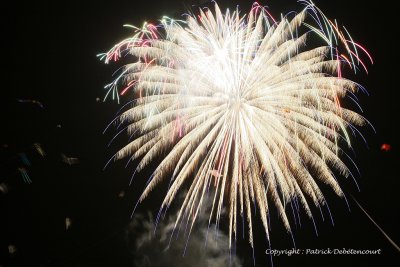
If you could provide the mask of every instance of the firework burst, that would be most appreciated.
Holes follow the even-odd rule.
[[[351,147],[349,132],[357,131],[354,126],[367,123],[362,116],[340,105],[339,99],[363,88],[353,81],[343,78],[341,68],[346,65],[355,72],[366,65],[360,58],[370,56],[364,48],[353,40],[345,28],[341,29],[336,21],[331,21],[311,2],[302,2],[306,5],[303,11],[295,15],[282,16],[278,21],[264,8],[255,3],[249,14],[243,15],[238,10],[222,12],[216,4],[214,10],[200,10],[198,15],[188,15],[184,22],[165,17],[156,25],[147,23],[141,28],[132,27],[135,32],[133,36],[117,44],[107,53],[100,55],[107,63],[130,54],[136,61],[123,67],[114,81],[105,87],[114,99],[129,92],[134,94],[133,104],[114,120],[124,125],[133,140],[114,155],[113,160],[128,157],[130,161],[141,159],[134,173],[140,171],[161,155],[163,159],[151,176],[139,201],[143,200],[155,186],[166,178],[170,178],[169,188],[161,206],[160,213],[167,209],[185,182],[190,184],[174,225],[187,221],[190,231],[206,197],[212,198],[209,221],[215,220],[218,225],[223,207],[227,208],[229,219],[229,246],[236,237],[237,220],[239,216],[247,219],[250,243],[253,247],[252,205],[257,206],[266,234],[269,239],[268,216],[271,204],[275,206],[286,229],[290,232],[290,225],[285,211],[286,205],[294,203],[296,210],[301,206],[312,219],[309,201],[318,207],[327,203],[317,183],[321,182],[330,186],[338,196],[344,195],[334,175],[335,171],[348,178],[352,173],[339,156],[345,154],[338,145],[343,140]],[[323,46],[306,47],[306,38],[319,38]]]

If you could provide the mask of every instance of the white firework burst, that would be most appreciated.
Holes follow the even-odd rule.
[[[317,206],[324,205],[325,201],[317,182],[327,183],[340,197],[343,193],[334,175],[335,171],[346,177],[352,174],[341,158],[340,140],[344,140],[351,146],[348,130],[367,122],[361,115],[340,106],[339,99],[361,87],[357,84],[341,76],[341,65],[347,65],[356,72],[358,63],[365,67],[357,50],[361,50],[370,57],[363,47],[353,41],[346,29],[344,34],[335,23],[330,20],[311,2],[305,2],[305,9],[293,17],[283,16],[278,22],[261,6],[255,4],[248,14],[242,16],[238,10],[221,12],[217,4],[214,11],[201,9],[198,16],[188,15],[184,22],[165,17],[156,25],[146,23],[141,29],[134,27],[135,36],[121,42],[103,56],[107,63],[128,54],[137,60],[125,66],[115,81],[106,87],[112,95],[117,97],[131,89],[134,93],[133,105],[116,118],[127,127],[127,132],[134,138],[114,156],[115,160],[127,157],[131,160],[140,159],[136,171],[140,171],[161,155],[165,156],[152,175],[139,201],[143,200],[155,186],[166,178],[170,178],[169,188],[160,209],[167,209],[182,186],[187,181],[189,186],[174,227],[184,220],[190,221],[191,228],[211,187],[213,200],[209,220],[219,222],[222,209],[228,207],[230,244],[236,236],[237,216],[247,217],[250,243],[253,247],[252,222],[252,202],[257,206],[268,238],[269,234],[267,218],[271,204],[275,205],[286,229],[291,231],[285,208],[288,203],[299,201],[308,215],[312,217],[308,201]],[[306,37],[319,36],[325,45],[310,48],[306,46]],[[307,13],[316,26],[304,22]]]

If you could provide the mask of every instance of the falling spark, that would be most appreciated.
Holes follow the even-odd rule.
[[[20,168],[17,168],[18,172],[21,174],[21,178],[22,177],[24,182],[30,184],[32,183],[32,181],[29,176],[26,169],[22,167],[18,167]]]
[[[18,99],[16,100],[20,103],[29,103],[37,105],[41,108],[43,109],[44,108],[43,104],[39,101],[31,99]]]
[[[4,193],[2,194],[7,194],[9,190],[8,185],[4,183],[1,183],[0,186],[0,192]]]
[[[67,232],[70,228],[72,223],[72,220],[68,217],[66,217],[65,220],[65,228]]]
[[[72,165],[78,164],[79,163],[79,159],[75,157],[68,157],[64,154],[61,154],[61,158],[62,162],[71,166]]]
[[[17,251],[17,249],[15,245],[11,244],[9,244],[8,247],[8,251],[10,255],[14,255]]]
[[[45,157],[46,154],[42,148],[41,144],[37,143],[34,143],[33,145],[36,150],[38,153],[39,154],[43,157]]]
[[[26,166],[31,166],[31,163],[25,153],[19,153],[18,155],[22,163]]]
[[[294,16],[284,16],[277,22],[265,8],[255,4],[248,14],[242,16],[239,10],[222,12],[216,3],[214,11],[200,9],[199,15],[188,15],[185,22],[163,17],[158,27],[146,22],[142,28],[132,27],[136,34],[114,46],[109,52],[99,55],[107,64],[129,54],[137,61],[125,66],[114,81],[106,86],[107,94],[119,100],[119,88],[132,90],[135,96],[132,107],[123,112],[116,120],[125,126],[132,140],[113,156],[114,160],[128,157],[130,162],[140,158],[135,174],[142,170],[161,155],[166,155],[151,176],[139,200],[143,201],[153,188],[167,177],[171,178],[168,191],[161,205],[161,212],[168,208],[185,182],[190,181],[190,186],[177,217],[174,228],[184,221],[190,221],[189,234],[209,191],[213,187],[212,205],[209,220],[218,225],[224,207],[228,209],[229,247],[236,240],[238,215],[248,222],[249,243],[253,246],[252,207],[256,205],[269,241],[268,216],[273,203],[287,231],[291,229],[285,210],[288,204],[299,201],[309,217],[312,218],[309,199],[317,208],[327,204],[317,182],[328,184],[338,196],[344,197],[342,190],[334,175],[335,171],[346,177],[354,176],[339,156],[347,155],[338,144],[344,143],[351,147],[349,129],[354,132],[355,126],[369,123],[362,116],[341,106],[340,99],[362,88],[359,84],[343,77],[341,68],[346,66],[345,61],[355,71],[365,64],[357,50],[358,46],[336,21],[331,21],[310,1],[300,1],[306,5],[303,11]],[[325,44],[314,48],[306,47],[306,38],[317,37]],[[311,22],[304,22],[308,14]]]

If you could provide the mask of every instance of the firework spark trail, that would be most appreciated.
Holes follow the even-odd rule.
[[[343,152],[338,144],[343,141],[351,148],[349,129],[356,134],[355,126],[368,123],[362,116],[341,106],[340,99],[363,87],[343,77],[341,69],[348,64],[354,72],[360,66],[366,67],[358,48],[372,61],[368,52],[334,21],[329,20],[312,2],[304,1],[305,9],[293,17],[283,15],[280,21],[274,20],[264,8],[255,3],[249,14],[241,15],[238,9],[222,13],[217,4],[214,11],[200,9],[199,15],[188,15],[184,22],[165,17],[156,25],[147,23],[141,28],[131,26],[135,32],[133,36],[119,43],[101,57],[107,64],[128,54],[137,60],[124,67],[113,82],[106,86],[107,94],[117,98],[129,91],[135,95],[133,105],[119,116],[119,125],[124,124],[132,140],[114,155],[114,159],[129,157],[129,161],[141,159],[134,173],[141,171],[160,155],[165,156],[150,178],[139,200],[140,203],[158,183],[172,176],[170,185],[160,210],[168,208],[185,181],[191,181],[174,227],[186,220],[190,231],[211,185],[215,189],[209,220],[218,225],[223,207],[228,209],[230,247],[237,234],[237,215],[247,219],[249,241],[253,247],[252,220],[252,205],[257,206],[268,240],[269,234],[268,221],[270,204],[274,204],[286,229],[291,231],[285,208],[293,201],[304,208],[309,217],[313,219],[308,200],[318,207],[327,204],[316,181],[329,185],[338,196],[344,195],[333,173],[354,177],[339,155]],[[325,45],[312,48],[306,47],[306,38],[319,37]],[[311,23],[304,22],[308,14]]]
[[[378,229],[391,244],[396,250],[400,252],[400,248],[386,233],[373,219],[361,205],[355,198],[352,194],[351,196],[357,205],[369,219]]]

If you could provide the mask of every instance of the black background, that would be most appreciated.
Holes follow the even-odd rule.
[[[49,1],[13,2],[2,8],[2,67],[4,76],[1,83],[2,101],[1,124],[1,181],[11,186],[8,195],[1,194],[0,266],[132,266],[130,251],[126,244],[124,229],[129,222],[131,212],[150,170],[136,177],[133,186],[127,187],[134,165],[124,168],[125,162],[118,162],[103,171],[103,166],[124,141],[124,137],[108,148],[107,144],[115,132],[101,133],[120,107],[113,101],[97,102],[95,98],[104,96],[103,86],[111,80],[111,75],[119,64],[103,65],[95,55],[108,49],[131,33],[123,24],[141,25],[145,20],[154,21],[164,15],[177,17],[192,5],[190,1],[130,1]],[[393,239],[400,243],[398,193],[400,184],[398,175],[399,155],[395,127],[398,123],[398,46],[395,40],[398,30],[396,26],[398,15],[393,7],[376,2],[339,0],[335,1],[317,1],[318,6],[331,18],[336,18],[350,30],[354,39],[366,45],[376,61],[368,75],[361,74],[353,78],[368,89],[370,96],[358,94],[365,115],[376,128],[376,134],[369,126],[360,129],[367,140],[368,146],[359,138],[353,142],[356,153],[354,158],[362,174],[356,176],[361,188],[359,193],[351,179],[339,178],[345,192],[353,194]],[[325,209],[325,222],[320,218],[318,210],[314,210],[319,236],[315,235],[311,221],[302,214],[302,229],[293,228],[297,248],[331,248],[382,249],[382,254],[375,256],[283,256],[274,258],[274,266],[399,266],[399,254],[349,197],[351,212],[347,209],[344,201],[333,194],[328,188],[322,186],[334,217],[335,225],[331,224]],[[273,248],[292,248],[291,236],[287,234],[273,210],[271,240]],[[269,259],[263,252],[268,248],[261,222],[255,221],[255,243],[256,266],[269,266]],[[27,170],[34,183],[24,184],[16,170],[19,165],[18,152],[25,152],[33,164]],[[274,15],[294,9],[299,11],[300,5],[291,0],[271,0],[266,3]],[[156,211],[166,190],[165,185],[157,189],[139,209]],[[252,252],[246,241],[239,239],[237,252],[244,266],[252,266]],[[69,166],[60,162],[60,153],[80,158],[80,164]],[[43,102],[44,110],[35,105],[18,103],[16,99],[35,99]],[[47,155],[43,160],[30,145],[35,142],[41,143]],[[379,149],[382,143],[391,144],[392,150],[385,153]],[[7,247],[12,243],[18,250],[13,256],[8,253]],[[65,217],[72,219],[72,227],[65,232]],[[251,3],[238,0],[243,10],[247,10]],[[221,1],[221,6],[235,6],[228,1]],[[127,193],[124,198],[117,197],[122,189]]]

